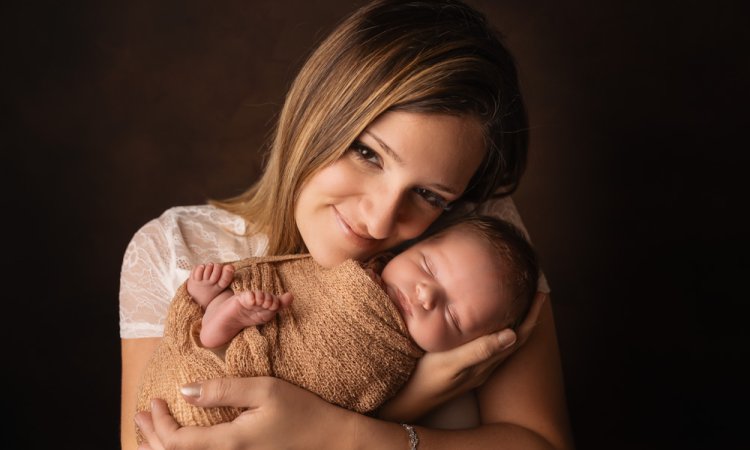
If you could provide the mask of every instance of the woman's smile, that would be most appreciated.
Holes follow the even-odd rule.
[[[349,222],[338,210],[335,205],[331,205],[334,216],[345,238],[357,246],[366,249],[370,249],[378,245],[378,240],[371,237],[366,231],[359,231],[352,227]]]

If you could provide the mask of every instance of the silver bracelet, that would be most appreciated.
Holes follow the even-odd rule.
[[[413,426],[405,423],[401,423],[402,427],[407,431],[409,438],[409,450],[416,450],[419,443],[419,439],[415,430]]]

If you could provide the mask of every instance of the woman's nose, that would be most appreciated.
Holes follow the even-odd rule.
[[[370,194],[364,201],[363,213],[365,222],[369,235],[376,239],[386,239],[392,236],[394,232],[399,219],[399,211],[402,207],[403,197],[401,193],[385,189],[379,190]]]

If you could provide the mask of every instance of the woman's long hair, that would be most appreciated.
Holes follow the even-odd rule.
[[[384,112],[395,111],[465,115],[477,118],[483,126],[486,148],[484,160],[472,178],[461,201],[480,202],[494,195],[507,195],[514,191],[525,168],[528,141],[526,113],[519,88],[514,61],[482,14],[460,1],[408,1],[378,0],[364,6],[342,21],[309,57],[290,87],[277,124],[264,171],[258,182],[238,196],[214,204],[244,217],[250,225],[248,233],[264,232],[269,238],[268,254],[299,253],[305,248],[295,223],[294,214],[295,202],[304,183],[319,170],[340,158],[364,129]]]

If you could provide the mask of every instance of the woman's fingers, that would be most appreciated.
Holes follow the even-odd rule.
[[[151,410],[152,408],[151,416],[153,424],[152,425],[158,437],[162,437],[160,433],[173,433],[181,427],[170,414],[167,403],[160,399],[155,399],[151,401]],[[153,444],[149,438],[149,442]]]
[[[136,420],[138,425],[146,440],[138,450],[164,450],[165,448],[196,449],[212,448],[217,441],[215,436],[227,436],[226,424],[221,424],[208,428],[189,426],[181,427],[172,416],[166,403],[159,399],[154,399],[151,403],[151,413],[139,413]],[[207,431],[212,430],[212,435]]]
[[[231,448],[262,449],[291,448],[295,449],[312,448],[325,448],[324,444],[333,433],[341,433],[342,440],[354,434],[346,425],[354,422],[343,419],[360,416],[336,406],[331,405],[312,393],[288,382],[270,377],[212,379],[184,386],[182,390],[184,398],[194,405],[202,407],[213,407],[224,406],[245,408],[244,412],[232,421],[206,427],[183,427],[176,430],[172,427],[173,418],[165,418],[163,422],[156,417],[162,413],[161,409],[152,412],[157,433],[165,448],[186,450],[199,449],[227,448],[227,442],[231,443]]]
[[[194,405],[202,407],[216,407],[225,406],[251,409],[262,403],[263,399],[257,396],[265,396],[274,386],[266,377],[254,377],[252,378],[218,378],[189,384],[182,387],[181,392],[186,401]]]
[[[510,329],[506,329],[496,333],[482,336],[447,352],[448,360],[454,362],[462,370],[468,369],[474,366],[491,361],[505,350],[512,346],[516,341],[516,334]]]
[[[537,324],[542,307],[548,296],[543,293],[537,293],[526,317],[515,333],[512,329],[507,329],[488,335],[482,336],[451,350],[440,352],[426,353],[417,363],[417,367],[403,388],[383,405],[379,411],[379,416],[387,420],[410,421],[422,415],[437,405],[484,383],[497,366],[503,363],[513,352],[527,341]]]
[[[145,440],[138,448],[138,450],[163,450],[163,448],[155,430],[152,418],[152,414],[149,412],[138,412],[135,416],[135,421],[138,428]]]
[[[512,348],[516,340],[516,335],[512,330],[508,329],[500,332],[482,336],[453,349],[441,352],[428,352],[418,361],[415,369],[405,386],[382,406],[378,412],[379,417],[391,421],[414,421],[436,406],[481,384],[494,369],[508,354],[508,349]]]
[[[537,324],[542,307],[547,297],[545,293],[538,292],[534,298],[532,304],[526,317],[516,332],[510,329],[505,329],[493,334],[481,337],[461,346],[456,348],[457,354],[456,362],[467,370],[472,369],[481,385],[484,381],[484,375],[488,375],[498,364],[503,361],[529,338]]]
[[[510,329],[505,329],[495,333],[477,338],[448,352],[453,352],[450,359],[464,369],[468,369],[474,366],[483,365],[493,366],[498,361],[506,356],[505,351],[522,345],[531,334],[538,321],[543,304],[547,297],[545,293],[538,292],[534,298],[532,304],[526,317],[516,332]]]

